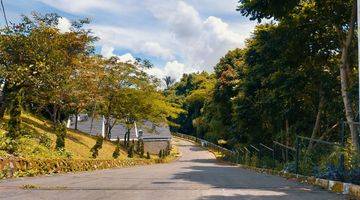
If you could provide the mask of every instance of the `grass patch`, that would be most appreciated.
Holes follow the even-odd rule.
[[[30,114],[25,113],[21,115],[22,123],[22,127],[25,133],[20,139],[16,156],[18,157],[31,158],[66,158],[70,157],[76,159],[87,159],[91,157],[90,149],[94,146],[96,139],[95,137],[82,132],[69,129],[67,130],[67,134],[65,140],[65,152],[60,152],[55,149],[56,136],[51,123],[47,121]],[[112,154],[114,152],[116,145],[110,141],[104,141],[102,149],[100,149],[98,159],[113,159]],[[0,137],[4,137],[6,124],[8,118],[6,115],[5,120],[0,127]],[[127,153],[124,149],[120,149],[120,156],[116,159],[123,159],[127,157]],[[0,151],[0,157],[6,158],[10,156],[4,151]]]
[[[27,113],[21,115],[22,123],[22,130],[20,138],[17,141],[17,147],[15,153],[11,155],[5,151],[7,138],[5,137],[7,117],[0,125],[0,150],[0,159],[0,175],[0,179],[4,178],[15,177],[33,176],[45,174],[50,174],[70,172],[85,171],[113,168],[129,167],[139,165],[146,165],[158,163],[166,163],[175,160],[179,155],[178,149],[174,146],[171,151],[170,155],[160,160],[158,156],[152,155],[150,159],[141,158],[135,153],[133,158],[128,158],[126,151],[121,146],[119,158],[114,159],[112,155],[116,147],[116,143],[104,140],[97,159],[92,158],[90,150],[96,142],[96,137],[79,131],[68,129],[65,141],[65,150],[60,151],[56,150],[56,135],[52,124],[48,121]],[[31,185],[25,185],[23,189],[36,189]]]

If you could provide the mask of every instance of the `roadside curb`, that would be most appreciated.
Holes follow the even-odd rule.
[[[349,195],[357,199],[360,199],[360,185],[359,185],[337,181],[330,180],[313,177],[305,176],[297,174],[283,172],[270,169],[267,169],[252,167],[244,165],[239,164],[236,166],[246,169],[258,172],[259,173],[264,173],[279,176],[288,179],[293,179],[299,182],[308,184],[320,187],[323,189],[333,192],[342,194]]]
[[[193,143],[200,146],[205,149],[214,154],[215,158],[242,168],[258,172],[259,173],[264,173],[268,174],[282,177],[288,179],[292,179],[302,183],[305,183],[310,185],[317,186],[323,189],[333,192],[341,194],[348,195],[356,199],[360,199],[360,185],[349,183],[324,179],[313,177],[306,176],[298,174],[289,173],[281,171],[277,171],[272,169],[258,168],[240,164],[235,164],[224,160],[211,149],[208,147],[203,145],[198,142],[188,138],[181,137],[177,135],[173,134],[173,136]]]

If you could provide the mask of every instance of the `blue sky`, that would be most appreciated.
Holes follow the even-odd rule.
[[[105,56],[118,56],[124,61],[131,61],[135,56],[151,60],[156,66],[148,72],[161,78],[168,75],[174,78],[179,79],[183,73],[189,73],[197,71],[212,71],[213,67],[228,50],[243,46],[246,38],[249,38],[256,23],[249,20],[236,11],[237,0],[145,0],[141,1],[127,0],[3,0],[5,5],[9,21],[16,22],[22,13],[27,15],[34,11],[44,13],[55,12],[63,16],[59,28],[66,31],[69,25],[69,21],[86,17],[91,18],[92,22],[88,27],[101,39],[96,43],[97,51]],[[4,25],[3,17],[1,18],[0,25]]]

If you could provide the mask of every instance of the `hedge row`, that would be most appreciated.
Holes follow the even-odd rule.
[[[156,163],[158,161],[154,160],[131,158],[133,159],[109,160],[85,159],[8,159],[0,160],[0,179],[6,178],[17,177],[32,176],[46,174],[51,174],[68,172],[96,170],[101,169],[126,167],[140,165],[147,165]]]

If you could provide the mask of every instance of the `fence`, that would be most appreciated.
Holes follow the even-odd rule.
[[[227,157],[234,157],[236,156],[236,152],[232,151],[220,146],[202,139],[189,135],[178,133],[172,133],[172,135],[188,140],[192,141],[201,145],[202,146],[207,148],[213,151],[219,152],[221,153]]]
[[[261,143],[244,146],[233,150],[229,150],[220,146],[192,136],[178,133],[174,133],[173,135],[195,142],[214,151],[221,152],[224,159],[232,162],[261,168],[274,169],[285,172],[298,174],[333,180],[345,181],[360,184],[360,168],[351,169],[345,166],[344,160],[345,148],[345,122],[341,121],[340,122],[338,142],[330,142],[318,139],[310,138],[297,135],[294,146],[289,145],[274,141],[270,145]]]

